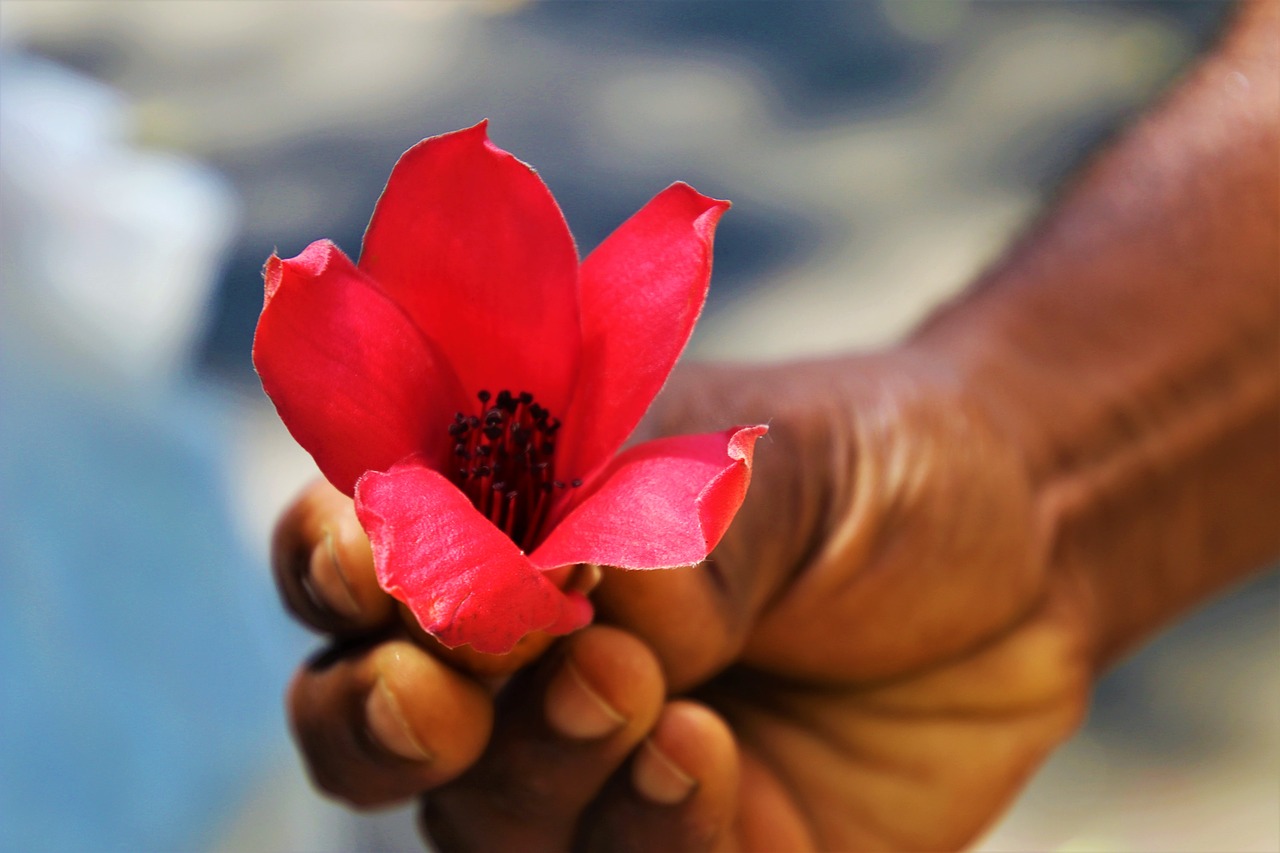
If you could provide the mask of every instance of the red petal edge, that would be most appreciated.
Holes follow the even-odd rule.
[[[414,460],[397,465],[387,473],[369,472],[356,485],[356,512],[372,543],[376,574],[382,587],[412,610],[422,627],[450,647],[469,644],[478,651],[493,654],[507,654],[524,635],[541,630],[563,635],[591,622],[592,606],[580,592],[567,594],[548,581],[511,540],[482,516],[450,481]]]
[[[706,299],[712,268],[712,244],[717,223],[731,203],[704,196],[685,183],[676,183],[660,193],[617,229],[584,261],[579,277],[583,330],[583,349],[579,384],[561,443],[567,454],[561,470],[566,476],[586,478],[613,455],[636,426],[669,375],[690,336]]]
[[[253,360],[265,390],[292,436],[313,456],[324,475],[338,488],[351,496],[357,478],[367,470],[383,470],[412,454],[426,454],[442,463],[451,449],[447,429],[463,395],[449,365],[408,319],[331,241],[316,241],[295,258],[283,260],[272,254],[264,267],[265,299],[254,340]]]
[[[630,569],[651,569],[693,565],[705,559],[721,539],[745,497],[749,483],[755,441],[767,432],[766,425],[733,428],[722,432],[659,439],[641,444],[619,455],[603,471],[593,492],[562,520],[529,558],[545,570],[578,562]]]
[[[399,303],[424,333],[448,354],[468,396],[482,390],[528,391],[564,420],[577,371],[581,336],[577,290],[578,254],[564,217],[548,188],[532,168],[488,141],[486,121],[473,127],[423,140],[403,154],[393,169],[366,231],[359,265]]]

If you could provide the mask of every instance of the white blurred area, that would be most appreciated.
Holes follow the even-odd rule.
[[[529,22],[525,4],[399,0],[348,2],[81,2],[6,0],[0,4],[5,252],[0,329],[17,318],[51,354],[146,383],[182,372],[202,329],[223,246],[266,234],[263,259],[277,240],[324,238],[325,217],[346,203],[344,172],[262,171],[251,181],[221,178],[201,161],[230,171],[265,150],[327,139],[394,139],[394,148],[489,117],[495,142],[539,167],[556,193],[558,176],[619,187],[633,209],[671,180],[695,178],[700,189],[736,201],[720,233],[731,238],[736,217],[757,217],[803,235],[800,249],[730,279],[733,296],[715,304],[694,338],[697,357],[768,359],[889,343],[962,286],[1032,218],[1082,122],[1134,112],[1190,60],[1193,46],[1183,31],[1138,5],[887,2],[877,7],[899,39],[928,53],[933,70],[907,97],[862,98],[852,107],[801,111],[767,66],[719,41],[702,46]],[[1259,851],[1280,849],[1280,679],[1275,679],[1277,587],[1256,585],[1200,615],[1121,668],[1105,683],[1094,719],[1046,767],[979,849],[993,851]],[[240,806],[220,815],[210,848],[218,850],[413,849],[412,816],[353,817],[313,795],[285,745],[245,779]],[[237,523],[246,542],[261,551],[276,511],[316,471],[280,426],[266,399],[243,387],[225,393],[235,435],[229,464]],[[54,61],[88,55],[103,83],[78,78],[74,109],[58,94],[69,82]],[[361,179],[352,216],[369,215],[382,183]],[[10,276],[18,254],[40,276],[16,288]],[[223,286],[258,290],[250,277]]]
[[[121,382],[163,382],[190,368],[193,344],[201,333],[218,267],[232,234],[237,209],[233,191],[218,174],[187,157],[135,148],[133,118],[127,99],[118,92],[48,61],[8,54],[0,65],[0,135],[3,139],[4,254],[7,286],[0,290],[0,310],[11,335],[21,329],[32,345],[47,346],[50,358],[71,351]]]

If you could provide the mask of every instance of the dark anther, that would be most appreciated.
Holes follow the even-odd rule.
[[[562,424],[526,390],[515,394],[508,390],[476,392],[477,410],[471,414],[460,412],[454,415],[447,428],[456,454],[460,459],[455,482],[475,507],[524,551],[532,551],[541,540],[548,519],[554,517],[555,503],[563,498],[553,493],[566,488],[566,482],[555,480],[554,443],[551,438]],[[582,480],[572,480],[572,487],[581,486]]]
[[[571,481],[571,486],[575,488],[580,487],[584,482],[580,479],[575,479]]]

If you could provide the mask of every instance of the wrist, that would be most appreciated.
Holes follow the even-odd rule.
[[[1089,335],[1041,346],[1027,342],[1053,333],[1048,321],[1033,328],[1007,304],[979,304],[924,327],[909,347],[951,364],[962,388],[1024,459],[1033,496],[1037,533],[1048,570],[1063,589],[1080,598],[1093,637],[1095,669],[1111,663],[1183,611],[1258,568],[1280,551],[1274,519],[1280,512],[1280,444],[1280,380],[1273,367],[1280,354],[1275,333],[1245,335],[1194,351],[1174,342],[1099,366]]]

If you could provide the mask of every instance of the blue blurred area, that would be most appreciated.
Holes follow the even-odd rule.
[[[0,851],[170,851],[207,847],[245,796],[247,781],[265,772],[286,738],[278,704],[281,686],[304,649],[302,631],[290,626],[278,607],[260,548],[246,548],[229,479],[233,404],[225,393],[194,378],[189,356],[212,275],[209,259],[222,252],[233,208],[217,178],[193,162],[130,146],[127,100],[90,80],[22,55],[0,53],[0,203],[5,221],[0,258],[0,642]]]
[[[13,851],[172,850],[202,847],[243,795],[245,779],[285,737],[276,699],[301,649],[300,637],[281,620],[259,554],[247,554],[232,528],[225,475],[225,412],[218,400],[189,389],[133,400],[87,392],[81,383],[9,357],[0,364],[0,638],[0,667],[4,681],[0,734],[5,780],[0,786],[0,849]]]

